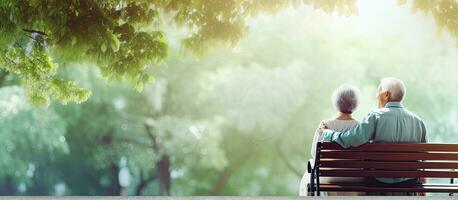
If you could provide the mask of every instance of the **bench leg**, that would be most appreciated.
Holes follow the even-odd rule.
[[[314,195],[315,193],[315,170],[312,170],[310,174],[310,181],[308,185],[308,188],[310,196],[316,196]]]
[[[308,191],[307,196],[314,196],[310,182],[308,185],[307,183],[307,193]]]
[[[454,179],[452,178],[451,177],[450,183],[453,184],[454,183]],[[454,196],[454,193],[449,193],[449,196]]]
[[[316,183],[317,181],[316,186],[316,190],[317,196],[320,196],[320,192],[319,185],[320,184],[319,181],[319,177],[317,177]]]

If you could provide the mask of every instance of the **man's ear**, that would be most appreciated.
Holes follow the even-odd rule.
[[[387,92],[386,90],[385,97],[387,100],[391,100],[391,94],[388,90]]]

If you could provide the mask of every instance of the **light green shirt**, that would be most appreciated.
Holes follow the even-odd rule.
[[[345,132],[337,132],[330,130],[323,131],[322,136],[322,141],[329,141],[338,143],[344,148],[360,146],[371,141],[378,143],[384,142],[387,143],[422,143],[427,142],[426,137],[426,129],[424,123],[418,116],[404,108],[399,102],[388,102],[384,108],[374,110],[361,120],[360,123],[353,128]],[[408,180],[407,178],[376,178],[379,180],[386,183],[393,183]]]

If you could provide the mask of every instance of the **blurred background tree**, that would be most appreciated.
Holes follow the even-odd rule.
[[[58,175],[52,171],[52,167],[59,157],[68,153],[69,149],[65,140],[66,129],[66,121],[60,117],[56,112],[52,110],[35,108],[28,104],[23,89],[17,86],[8,86],[0,88],[0,100],[1,114],[0,126],[2,127],[0,131],[0,142],[3,149],[0,154],[0,166],[4,169],[0,174],[1,193],[5,195],[13,195],[28,191],[32,194],[39,195],[44,195],[48,194],[47,190],[54,187],[54,183],[59,180]]]
[[[1,55],[0,94],[0,134],[0,167],[0,194],[7,195],[296,195],[300,178],[308,161],[313,131],[322,119],[334,117],[335,113],[329,101],[332,90],[342,83],[351,83],[361,88],[364,96],[362,105],[354,116],[359,119],[376,106],[374,95],[379,79],[385,76],[395,76],[404,80],[408,88],[405,106],[426,120],[431,142],[456,142],[458,113],[455,75],[458,51],[455,46],[454,22],[455,1],[405,1],[401,7],[397,1],[235,1],[212,1],[106,1],[1,1],[0,10],[3,17],[0,42],[4,51]],[[143,84],[153,73],[157,81],[153,84]],[[93,96],[82,104],[75,104],[87,99],[90,89]],[[436,26],[443,27],[444,32],[434,32]],[[132,84],[143,91],[139,93],[131,89]],[[50,104],[47,108],[32,106],[37,104]],[[415,12],[423,9],[427,15]],[[200,58],[188,55],[189,51]]]

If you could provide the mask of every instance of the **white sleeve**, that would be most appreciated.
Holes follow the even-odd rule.
[[[314,134],[314,137],[312,142],[311,153],[311,157],[314,158],[315,158],[316,150],[316,146],[317,144],[320,140],[321,139],[319,133],[318,134],[317,129]],[[319,126],[318,127],[322,124],[321,123],[325,123],[324,122],[325,121],[320,122]]]

